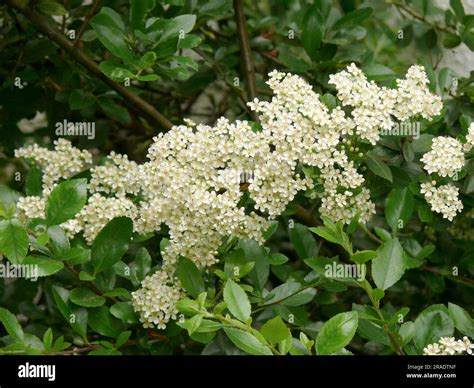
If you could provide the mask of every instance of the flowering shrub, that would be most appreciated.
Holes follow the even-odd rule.
[[[45,133],[42,138],[25,134],[15,145],[10,163],[29,171],[20,185],[0,186],[0,252],[15,269],[32,268],[31,279],[5,280],[0,318],[5,330],[3,353],[52,354],[76,353],[103,354],[251,354],[258,355],[401,354],[472,354],[474,331],[469,294],[472,290],[472,250],[474,123],[471,78],[464,78],[462,90],[447,91],[430,63],[403,65],[407,72],[394,76],[402,64],[394,63],[393,70],[369,59],[331,53],[350,46],[339,41],[353,38],[357,48],[361,29],[375,36],[379,27],[358,25],[370,17],[373,8],[338,9],[325,0],[304,7],[293,15],[301,34],[293,48],[267,37],[274,49],[250,48],[240,1],[234,1],[247,93],[226,77],[216,48],[201,42],[210,34],[226,36],[233,23],[213,24],[216,15],[228,12],[225,1],[200,4],[196,11],[204,27],[194,32],[196,19],[181,2],[130,2],[130,11],[79,3],[63,18],[63,25],[74,25],[74,10],[86,16],[73,43],[54,37],[58,30],[46,17],[67,14],[60,2],[41,2],[33,12],[20,1],[11,0],[2,10],[4,20],[15,14],[43,32],[50,31],[52,40],[86,68],[77,75],[86,84],[87,69],[117,93],[113,96],[94,85],[78,90],[58,90],[55,99],[87,117],[101,119],[103,113],[118,127],[141,133],[137,139],[124,133],[125,143],[94,142],[75,125],[64,124],[73,136]],[[224,99],[207,122],[200,122],[192,110],[202,91],[191,97],[193,86],[201,77],[197,54],[222,78],[219,90],[206,90],[211,100]],[[142,88],[171,98],[189,89],[187,115],[178,101],[180,115],[172,123],[136,92]],[[459,2],[453,1],[452,23],[468,28],[466,43],[471,48],[470,17]],[[270,27],[250,17],[249,25],[262,34]],[[103,59],[99,67],[91,58],[76,53],[87,50]],[[415,14],[419,24],[439,28],[424,15]],[[250,50],[271,62],[255,66]],[[258,90],[254,72],[248,68],[265,69]],[[413,16],[412,6],[397,2],[394,7]],[[21,302],[17,305],[5,302],[16,294]],[[172,84],[169,95],[158,88]],[[293,59],[288,52],[302,54]]]

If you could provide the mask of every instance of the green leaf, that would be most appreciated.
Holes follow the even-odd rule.
[[[372,276],[377,287],[383,290],[387,289],[396,283],[402,276],[405,271],[405,262],[403,253],[403,249],[397,239],[392,239],[385,242],[378,250],[377,258],[372,261]]]
[[[45,1],[41,1],[37,6],[38,10],[42,13],[47,14],[45,15],[59,16],[63,16],[67,14],[67,10],[65,9],[63,5],[57,2],[47,0]]]
[[[270,265],[277,266],[284,264],[289,261],[289,258],[283,254],[279,253],[271,253],[269,256],[269,261]]]
[[[187,258],[181,257],[178,262],[177,266],[176,271],[177,276],[184,288],[193,298],[197,298],[205,289],[204,281],[200,272],[196,266],[192,261]]]
[[[223,296],[228,308],[232,315],[233,315],[242,322],[246,322],[249,318],[251,313],[251,306],[247,295],[243,289],[236,283],[232,279],[228,279],[224,288]]]
[[[24,333],[22,328],[15,315],[14,315],[9,311],[4,308],[0,307],[0,321],[3,325],[8,334],[16,341],[23,342],[24,340]]]
[[[317,256],[319,249],[316,241],[306,226],[298,223],[295,223],[292,228],[289,228],[289,237],[292,244],[299,258],[302,260],[312,257]]]
[[[463,19],[465,15],[465,11],[462,3],[461,0],[450,0],[450,6],[454,12],[459,21]]]
[[[150,270],[151,268],[152,261],[151,257],[148,252],[147,249],[142,247],[137,253],[135,260],[129,265],[130,269],[130,279],[134,285],[139,285],[143,280]]]
[[[420,313],[415,321],[415,334],[414,338],[415,344],[419,352],[421,353],[424,347],[437,341],[444,336],[452,336],[454,332],[454,323],[450,316],[448,311],[444,305],[438,304],[437,305],[433,305],[427,308]]]
[[[393,179],[392,174],[390,169],[382,160],[377,157],[370,154],[366,154],[366,159],[367,165],[370,171],[371,171],[376,175],[381,177],[387,180],[391,183]]]
[[[118,302],[110,307],[110,313],[115,317],[121,320],[122,322],[131,324],[139,322],[137,315],[134,310],[132,306],[129,302]]]
[[[43,343],[46,351],[48,351],[51,349],[53,342],[53,332],[51,328],[48,328],[45,332],[43,336]]]
[[[111,267],[122,258],[128,248],[128,244],[131,239],[133,231],[133,223],[128,217],[119,217],[111,220],[99,233],[95,239],[92,246],[91,257],[92,263],[94,266],[94,275],[106,269]]]
[[[313,299],[316,294],[316,290],[313,288],[303,288],[301,284],[292,280],[289,281],[278,286],[271,290],[269,297],[266,301],[264,305],[268,305],[279,304],[286,306],[299,306],[308,303]]]
[[[58,225],[48,227],[47,231],[47,235],[50,237],[52,252],[55,258],[62,260],[65,255],[70,251],[70,245],[69,240],[66,234],[63,229]]]
[[[124,345],[129,339],[132,332],[130,331],[124,331],[117,337],[116,341],[115,346],[117,349]]]
[[[448,307],[449,313],[451,317],[454,322],[456,329],[464,335],[469,336],[472,340],[474,337],[474,321],[466,310],[461,307],[457,305],[452,303],[448,303]]]
[[[395,74],[393,70],[387,67],[380,64],[373,63],[368,66],[364,67],[363,69],[366,74],[367,78],[370,80],[378,81],[382,81],[390,78],[394,76]]]
[[[72,218],[83,208],[87,200],[87,179],[72,179],[58,184],[52,191],[48,198],[46,205],[46,221],[48,225],[59,225]]]
[[[414,198],[412,193],[407,187],[402,189],[393,189],[390,193],[387,198],[387,202],[385,210],[385,215],[387,222],[395,233],[399,228],[399,222],[402,221],[401,229],[405,226],[410,217],[413,212],[414,208]]]
[[[302,29],[302,34],[301,38],[302,44],[309,57],[315,60],[317,57],[317,51],[320,47],[324,33],[325,28],[324,21],[320,12],[318,5],[312,5],[306,12],[303,20]]]
[[[316,339],[315,347],[318,355],[329,355],[337,352],[349,344],[356,332],[358,325],[358,313],[353,311],[338,314],[331,318],[331,319],[324,323]]]
[[[244,252],[245,259],[249,262],[255,262],[255,265],[251,272],[247,275],[250,282],[256,289],[261,290],[263,289],[267,281],[269,274],[270,268],[269,259],[269,255],[266,249],[254,240],[246,239],[240,239],[238,247],[242,249]]]
[[[10,262],[14,264],[21,264],[23,261],[28,251],[29,240],[27,232],[23,225],[16,219],[0,220],[0,252],[7,257]]]
[[[72,111],[73,110],[80,110],[85,108],[93,104],[94,104],[95,98],[95,96],[91,93],[81,89],[77,90],[73,90],[70,95],[69,98],[69,105]]]
[[[71,326],[82,338],[86,338],[88,314],[86,309],[82,307],[78,307],[74,305],[70,302],[70,292],[67,290],[58,286],[53,286],[52,291],[53,297],[60,312],[66,320]]]
[[[331,27],[335,30],[340,29],[344,27],[354,26],[358,26],[366,19],[370,17],[373,11],[372,8],[361,8],[348,13],[341,18]]]
[[[130,0],[130,22],[133,29],[137,29],[145,31],[145,23],[147,14],[155,7],[155,0]]]
[[[97,294],[88,288],[76,288],[71,291],[70,296],[70,300],[77,305],[85,307],[99,307],[103,305],[106,301],[105,297],[97,295]]]
[[[117,121],[122,124],[129,124],[131,120],[130,114],[127,109],[120,105],[115,102],[112,98],[106,97],[101,97],[97,100],[99,105],[106,115],[112,119]],[[119,76],[114,71],[112,74],[112,78]]]
[[[42,277],[49,276],[59,271],[64,268],[63,262],[56,260],[41,256],[29,256],[25,258],[22,264],[32,266],[36,269],[30,274],[30,278]]]
[[[140,58],[139,63],[139,67],[142,69],[147,69],[153,66],[155,63],[157,59],[157,56],[155,52],[147,52]]]
[[[224,331],[232,343],[240,349],[249,354],[256,355],[272,355],[271,351],[268,347],[264,345],[252,334],[244,331],[240,329],[229,327],[224,327]]]
[[[134,59],[134,55],[132,51],[129,47],[125,39],[126,38],[123,29],[123,22],[122,22],[119,14],[110,8],[106,7],[102,7],[100,12],[91,19],[90,23],[96,34],[100,42],[115,56],[120,58],[126,62],[132,62]]]
[[[263,324],[260,330],[261,334],[272,344],[276,344],[287,339],[289,335],[292,336],[290,331],[280,316],[277,316]]]
[[[377,257],[377,252],[372,250],[362,250],[364,251],[359,251],[355,253],[355,254],[351,256],[351,260],[358,264],[363,264]]]
[[[94,308],[89,309],[89,326],[96,332],[101,335],[114,338],[117,338],[123,330],[122,326],[121,321],[115,318],[111,315],[107,306],[100,307]]]
[[[35,167],[34,167],[29,170],[26,180],[25,186],[26,194],[29,196],[41,196],[42,192],[42,174],[41,170]]]

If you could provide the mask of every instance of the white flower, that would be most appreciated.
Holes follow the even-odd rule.
[[[132,293],[132,303],[134,310],[140,314],[140,320],[145,328],[151,328],[155,326],[159,329],[165,329],[167,324],[170,319],[176,319],[177,314],[176,303],[185,295],[178,286],[174,285],[167,272],[163,271],[157,271],[152,275],[145,278],[142,283],[142,288]]]
[[[425,183],[421,184],[421,192],[430,206],[432,211],[442,214],[444,219],[445,218],[452,222],[458,211],[459,213],[463,208],[462,202],[458,199],[459,191],[457,187],[450,183],[441,186],[437,188],[435,185],[435,181]]]
[[[465,160],[463,150],[463,145],[456,139],[444,136],[440,136],[433,139],[431,150],[423,155],[421,160],[424,164],[424,168],[429,174],[436,173],[442,177],[446,177],[447,176],[452,177],[461,170],[465,163]]]
[[[453,337],[442,337],[437,343],[429,344],[423,350],[424,355],[460,355],[467,354],[471,355],[473,354],[472,350],[474,346],[466,336],[461,340],[457,340]]]

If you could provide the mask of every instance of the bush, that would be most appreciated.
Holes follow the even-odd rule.
[[[0,250],[5,258],[1,269],[0,316],[4,331],[1,354],[251,354],[255,355],[438,354],[472,354],[474,327],[472,318],[474,185],[474,88],[473,73],[455,61],[463,54],[472,60],[474,19],[459,0],[452,0],[446,10],[426,1],[389,2],[340,0],[261,2],[161,0],[51,1],[8,0],[0,9],[1,42],[0,71],[4,80],[0,87],[1,125]]]

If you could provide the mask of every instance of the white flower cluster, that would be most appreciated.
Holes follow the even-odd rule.
[[[374,145],[379,140],[381,130],[390,130],[394,123],[393,117],[401,121],[420,115],[427,120],[441,113],[442,105],[440,97],[430,93],[428,86],[429,81],[422,66],[411,66],[407,72],[406,79],[397,79],[397,90],[379,86],[373,81],[369,82],[363,72],[352,63],[346,70],[330,76],[329,83],[335,85],[337,89],[337,95],[344,106],[349,106],[353,108],[351,115],[356,126],[356,133],[362,138]]]
[[[55,148],[53,151],[40,147],[36,144],[28,146],[15,150],[15,156],[19,158],[33,159],[42,170],[43,196],[47,196],[51,191],[56,183],[61,179],[67,179],[80,172],[88,165],[92,163],[92,155],[86,150],[80,150],[72,146],[70,141],[63,139],[54,141]]]
[[[177,286],[175,282],[170,281],[169,274],[163,271],[156,271],[153,275],[146,277],[142,283],[142,288],[132,293],[132,300],[134,308],[140,315],[140,320],[145,328],[151,328],[155,326],[159,329],[165,329],[166,325],[170,319],[175,319],[178,312],[176,308],[176,303],[185,296],[181,289]]]
[[[465,163],[462,143],[453,138],[445,136],[440,136],[433,139],[430,151],[424,154],[421,160],[424,164],[425,170],[430,174],[436,173],[442,177],[451,177],[451,178],[461,170]]]
[[[459,189],[451,183],[450,183],[436,187],[436,181],[421,183],[421,192],[424,196],[427,202],[431,206],[431,210],[441,214],[445,218],[452,222],[457,213],[463,209],[463,203],[458,199]]]
[[[322,186],[320,214],[349,223],[358,212],[362,222],[368,221],[376,211],[369,190],[363,186],[364,178],[358,171],[362,155],[351,141],[359,137],[374,144],[379,138],[379,130],[392,125],[393,117],[405,119],[420,114],[427,119],[440,112],[439,99],[428,92],[426,76],[420,67],[411,68],[397,89],[380,88],[373,82],[369,82],[354,64],[347,70],[331,77],[342,103],[353,108],[349,115],[340,107],[331,110],[324,104],[308,83],[298,76],[272,71],[268,83],[275,94],[270,101],[255,100],[247,105],[259,114],[261,130],[255,129],[246,121],[229,122],[226,118],[219,119],[215,126],[197,125],[189,121],[155,137],[148,151],[148,161],[140,165],[112,152],[105,164],[91,169],[89,191],[93,194],[84,208],[62,227],[71,235],[82,232],[88,243],[92,242],[99,231],[114,216],[128,216],[133,220],[135,232],[142,234],[160,230],[163,224],[169,229],[170,242],[162,253],[163,265],[160,271],[144,280],[141,289],[134,293],[134,304],[145,326],[157,325],[162,328],[176,313],[174,305],[182,293],[172,277],[178,256],[185,256],[202,268],[215,264],[218,248],[226,236],[231,235],[263,241],[262,231],[266,229],[270,220],[280,215],[299,192],[314,187],[313,178],[300,172],[303,165],[312,168]],[[19,149],[16,156],[32,158],[46,171],[47,183],[43,196],[21,200],[21,209],[28,218],[42,216],[46,198],[54,183],[79,171],[92,160],[89,152],[76,150],[66,140],[59,140],[55,152],[36,147]],[[408,104],[404,111],[399,104]],[[249,177],[242,183],[242,175]],[[412,99],[403,100],[412,93]]]
[[[430,344],[423,349],[423,353],[426,355],[463,355],[467,354],[471,355],[473,354],[474,344],[470,341],[468,337],[464,336],[462,340],[457,340],[453,337],[443,337],[436,343]]]
[[[466,143],[464,146],[464,150],[465,152],[469,152],[474,146],[474,122],[472,122],[468,128],[468,133],[466,136]]]

